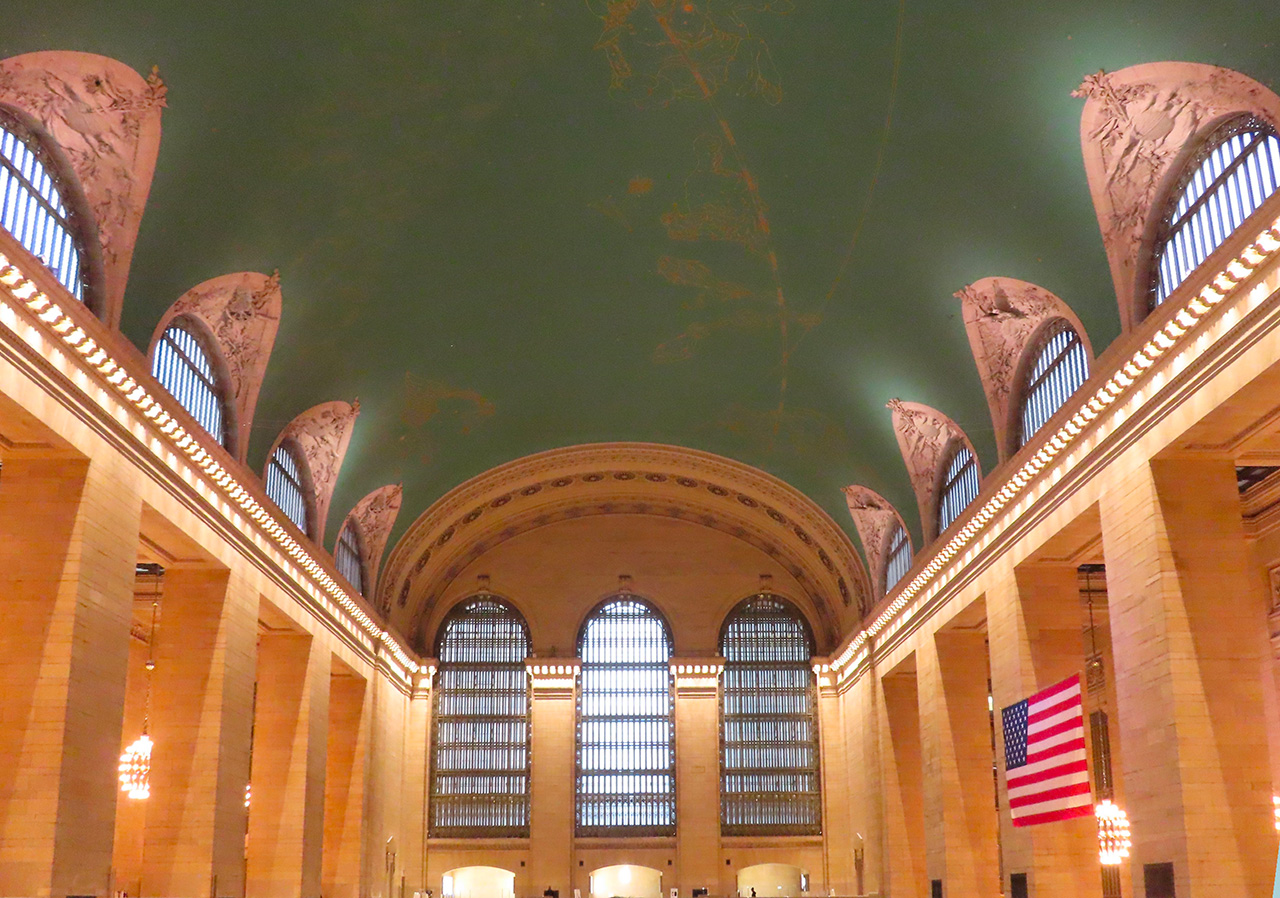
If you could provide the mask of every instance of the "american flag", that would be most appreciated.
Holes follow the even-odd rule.
[[[1076,675],[1002,710],[1009,802],[1013,825],[1029,826],[1093,814],[1089,782],[1080,675]]]

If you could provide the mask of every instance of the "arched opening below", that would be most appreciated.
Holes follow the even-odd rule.
[[[737,876],[737,893],[740,898],[797,898],[808,892],[808,873],[801,868],[793,865],[774,863],[765,863],[739,869]]]
[[[590,888],[591,898],[662,898],[661,873],[658,869],[635,865],[624,864],[598,868],[590,873]]]
[[[442,898],[513,898],[515,873],[504,869],[486,866],[457,867],[443,875]]]

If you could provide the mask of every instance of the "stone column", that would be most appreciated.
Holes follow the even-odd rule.
[[[13,453],[5,458],[0,483],[0,591],[3,598],[4,627],[0,627],[0,894],[25,895],[104,894],[110,887],[117,781],[141,506],[131,468],[109,457],[101,461],[62,457],[26,457]]]
[[[404,869],[406,877],[406,893],[411,896],[414,891],[425,891],[428,886],[426,859],[430,814],[429,768],[431,752],[433,694],[432,690],[436,662],[428,661],[426,670],[419,677],[409,698],[404,743],[404,782],[403,825],[405,852]]]
[[[260,638],[252,768],[252,798],[249,816],[247,862],[247,893],[255,898],[311,898],[320,894],[323,834],[330,655],[305,634],[271,633]]]
[[[677,835],[674,882],[663,885],[678,887],[682,895],[690,895],[693,888],[718,888],[723,864],[720,848],[719,681],[724,659],[696,659],[672,659],[671,666],[675,681],[674,721],[676,746],[676,781]]]
[[[1136,894],[1141,894],[1145,864],[1172,864],[1177,895],[1235,895],[1262,898],[1272,893],[1277,842],[1272,819],[1270,774],[1260,671],[1266,652],[1266,599],[1245,543],[1233,460],[1196,458],[1155,460],[1104,491],[1100,507],[1112,638],[1125,793],[1134,838],[1130,871]]]
[[[1001,710],[1075,674],[1082,674],[1084,666],[1078,574],[1073,565],[1026,563],[1000,576],[993,571],[993,583],[986,594],[990,664],[996,721],[996,762],[999,776],[1000,830],[1007,889],[1009,875],[1025,873],[1031,896],[1094,896],[1101,892],[1095,820],[1092,815],[1030,827],[1013,827],[1009,809]]]
[[[367,681],[344,664],[334,661],[330,678],[328,729],[326,751],[322,885],[325,898],[357,898],[360,892],[362,829],[370,712],[366,701]]]
[[[995,895],[1000,892],[997,833],[998,819],[992,771],[993,762],[988,705],[987,649],[984,633],[972,630],[945,629],[921,641],[918,673],[924,791],[923,813],[927,835],[929,880],[941,880],[947,896]]]
[[[165,895],[206,895],[216,883],[219,896],[244,893],[245,784],[249,781],[249,751],[257,636],[257,593],[238,580],[233,587],[228,571],[204,568],[175,568],[164,575],[151,685],[150,731],[154,741],[151,797],[147,800],[142,877],[144,892]]]
[[[572,898],[575,819],[575,792],[576,692],[580,663],[577,659],[528,661],[530,671],[532,738],[531,826],[529,846],[531,892],[538,895],[546,888],[558,889],[562,898]]]
[[[927,898],[929,891],[925,826],[923,817],[920,724],[917,679],[915,669],[903,670],[897,669],[881,678],[883,718],[880,724],[882,742],[880,752],[885,801],[884,824],[885,892],[895,898]]]
[[[850,850],[852,867],[849,883],[853,895],[884,892],[884,839],[877,836],[884,832],[886,793],[882,782],[881,729],[884,717],[878,673],[873,665],[854,684],[846,686],[841,694],[849,783],[848,796],[842,796],[828,785],[823,787],[827,803],[845,800],[850,804]]]
[[[855,842],[852,826],[853,808],[852,770],[849,759],[844,716],[844,703],[834,686],[832,674],[824,673],[817,677],[817,694],[818,730],[820,742],[820,779],[822,799],[822,822],[824,868],[820,883],[813,884],[812,888],[827,891],[834,889],[838,895],[853,895],[855,884],[854,856]]]

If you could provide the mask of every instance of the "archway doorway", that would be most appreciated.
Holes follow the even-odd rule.
[[[662,898],[661,872],[657,869],[636,865],[623,864],[598,868],[590,873],[590,888],[591,898]]]
[[[442,898],[513,898],[515,873],[504,869],[487,866],[456,867],[443,875]]]
[[[765,863],[739,869],[737,876],[737,894],[742,898],[798,898],[808,892],[808,873],[801,868],[793,865],[775,863]]]

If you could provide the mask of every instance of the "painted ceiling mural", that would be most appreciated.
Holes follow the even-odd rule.
[[[386,483],[404,483],[396,536],[449,488],[498,464],[549,448],[595,441],[665,441],[725,455],[767,470],[811,496],[853,535],[842,487],[859,483],[892,501],[919,541],[917,508],[885,405],[893,397],[937,408],[971,437],[987,471],[996,464],[995,437],[955,292],[986,277],[1018,279],[1047,289],[1074,309],[1100,353],[1119,331],[1116,303],[1081,160],[1079,86],[1086,75],[1169,58],[1227,66],[1280,90],[1280,7],[1251,0],[950,4],[903,0],[511,0],[319,4],[301,15],[296,4],[67,1],[24,5],[0,33],[0,57],[57,48],[109,55],[145,75],[156,66],[167,90],[160,153],[125,292],[122,329],[142,348],[165,310],[189,289],[230,272],[280,272],[280,326],[249,438],[248,465],[258,471],[275,436],[302,411],[332,400],[360,401],[360,413],[329,514],[330,537],[360,498]]]

